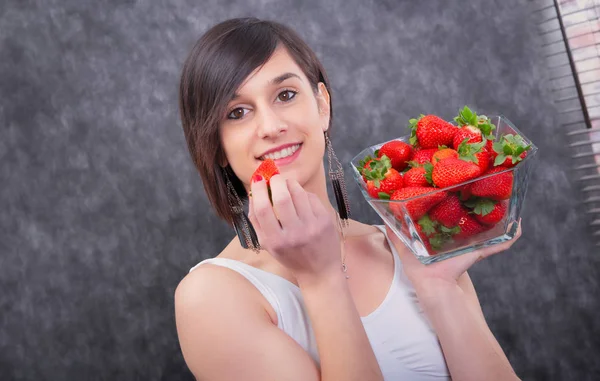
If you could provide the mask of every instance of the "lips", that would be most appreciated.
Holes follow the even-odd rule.
[[[298,146],[298,150],[302,143],[295,142],[297,143],[292,143],[281,145],[270,150],[266,151],[257,157],[255,157],[259,160],[264,160],[266,155],[277,152],[279,152],[287,148],[291,148],[297,146]]]

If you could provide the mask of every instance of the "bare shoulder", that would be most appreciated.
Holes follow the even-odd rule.
[[[316,368],[308,354],[290,337],[273,324],[269,315],[260,301],[262,295],[246,278],[231,269],[211,264],[203,264],[186,275],[177,286],[175,293],[175,313],[177,333],[184,360],[191,371],[197,379],[208,379],[217,381],[239,379],[254,381],[269,379],[309,380],[319,379]]]

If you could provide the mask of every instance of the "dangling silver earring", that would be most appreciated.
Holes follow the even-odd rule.
[[[256,233],[247,215],[244,210],[243,203],[230,180],[226,169],[223,169],[223,173],[226,180],[228,200],[229,205],[231,209],[233,218],[233,225],[241,245],[243,248],[251,250],[258,254],[261,249]]]
[[[338,210],[338,219],[339,217],[341,227],[348,227],[350,215],[350,206],[346,186],[344,175],[344,171],[342,166],[334,152],[331,141],[325,131],[326,148],[328,152],[329,172],[329,177],[331,181]]]

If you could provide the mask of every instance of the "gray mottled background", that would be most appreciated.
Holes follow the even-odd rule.
[[[504,113],[541,148],[525,206],[523,237],[511,250],[476,265],[471,271],[487,319],[519,375],[525,380],[591,380],[600,379],[599,263],[577,202],[581,198],[568,171],[567,152],[549,93],[545,63],[528,2],[515,0],[427,1],[215,1],[1,1],[0,11],[0,380],[192,380],[180,354],[174,325],[173,292],[179,281],[197,261],[216,255],[234,235],[211,211],[187,152],[177,112],[177,86],[182,62],[194,42],[209,26],[226,18],[251,15],[286,22],[303,35],[322,60],[332,80],[336,132],[333,143],[344,163],[365,146],[404,134],[408,119],[423,112],[450,118],[466,103],[485,114]],[[352,183],[350,188],[355,216],[368,223],[380,223]]]

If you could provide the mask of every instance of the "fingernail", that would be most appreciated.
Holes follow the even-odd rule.
[[[252,177],[252,182],[258,182],[262,180],[264,178],[261,175],[257,174]]]

